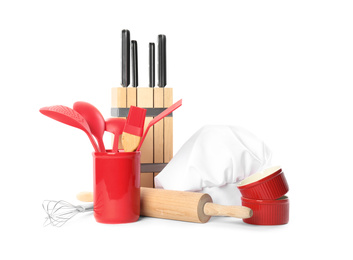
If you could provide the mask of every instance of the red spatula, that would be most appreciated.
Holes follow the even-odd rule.
[[[181,99],[175,103],[161,113],[152,120],[151,120],[146,129],[143,135],[138,147],[137,147],[136,151],[139,151],[147,134],[147,133],[151,126],[152,126],[175,110],[182,105],[182,99]]]
[[[105,130],[109,132],[114,134],[114,139],[112,151],[114,152],[118,152],[119,138],[119,137],[122,133],[124,129],[124,127],[126,123],[126,119],[124,118],[108,118],[105,123]]]

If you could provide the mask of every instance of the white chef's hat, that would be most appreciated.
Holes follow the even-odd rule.
[[[211,126],[203,127],[194,134],[181,148],[167,165],[155,178],[155,182],[156,188],[160,188],[172,190],[193,191],[207,193],[212,197],[214,203],[225,205],[241,205],[241,195],[236,185],[240,181],[249,176],[270,166],[271,152],[265,144],[251,133],[243,128],[236,126]]]

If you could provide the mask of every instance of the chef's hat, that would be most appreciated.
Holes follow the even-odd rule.
[[[215,126],[212,125],[203,127],[194,134],[181,148],[167,165],[155,178],[155,182],[156,188],[160,188],[172,190],[193,191],[207,193],[212,197],[214,203],[225,205],[241,205],[241,195],[236,185],[240,181],[249,176],[270,166],[271,152],[265,144],[251,133],[243,128],[236,126]]]

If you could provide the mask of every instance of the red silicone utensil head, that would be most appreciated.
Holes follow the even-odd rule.
[[[152,120],[151,120],[146,129],[140,142],[138,147],[137,147],[136,151],[139,151],[141,147],[149,129],[152,126],[169,114],[178,108],[182,105],[182,99],[181,99],[175,103],[161,113]]]
[[[47,116],[62,123],[75,127],[84,131],[88,136],[96,152],[98,152],[99,151],[96,143],[93,137],[88,124],[86,120],[77,112],[70,108],[62,105],[56,105],[54,106],[44,107],[39,110],[42,114]]]
[[[118,151],[119,137],[122,133],[125,125],[126,123],[126,119],[124,118],[109,118],[106,120],[105,127],[106,131],[107,131],[114,134],[113,152],[117,152]]]
[[[125,126],[123,132],[125,132],[132,135],[138,136],[142,136],[143,132],[144,125],[146,113],[147,110],[139,107],[133,106],[131,106],[129,112]]]
[[[56,105],[54,106],[44,107],[39,110],[42,114],[47,116],[53,119],[63,123],[80,129],[83,128],[83,130],[89,129],[89,127],[86,121],[79,113],[68,107],[61,105]]]
[[[74,111],[78,112],[86,121],[89,126],[91,132],[94,136],[98,142],[99,148],[101,152],[105,152],[105,147],[103,141],[103,135],[105,131],[105,121],[102,115],[98,109],[89,103],[87,102],[79,101],[74,103],[73,107]]]

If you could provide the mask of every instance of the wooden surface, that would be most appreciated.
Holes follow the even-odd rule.
[[[164,163],[164,120],[162,119],[154,125],[154,163]],[[164,106],[164,88],[154,88],[154,107],[157,108],[163,108]],[[159,172],[154,172],[153,177],[153,178],[159,174]]]
[[[126,90],[127,88],[120,87],[116,87],[111,89],[111,106],[114,108],[119,107],[126,108]]]
[[[140,173],[140,185],[141,187],[145,187],[152,188],[154,184],[153,173],[154,172],[149,172],[147,173]]]
[[[141,152],[141,163],[153,163],[153,154],[154,156],[153,148],[154,150],[153,141],[153,125],[149,130],[142,145],[140,150]],[[153,88],[137,88],[137,106],[143,108],[153,108]],[[144,175],[143,179],[144,178],[148,178],[149,175],[152,180],[151,182],[141,182],[141,186],[144,187],[153,187],[153,176],[153,172],[151,173],[143,173]],[[153,118],[154,117],[146,117],[145,121],[144,130],[144,132],[149,123]]]
[[[154,142],[154,163],[163,163],[164,161],[164,125],[163,120],[158,121],[154,126],[154,138],[153,136]],[[163,108],[164,106],[164,88],[154,88],[154,108]]]
[[[173,117],[166,117],[163,119],[164,125],[164,163],[167,163],[172,159],[173,155]],[[171,88],[164,88],[164,107],[168,107],[172,105],[173,103],[173,89]]]
[[[126,107],[129,108],[131,107],[129,106],[137,106],[137,88],[133,87],[129,87],[127,88],[126,103]]]

